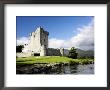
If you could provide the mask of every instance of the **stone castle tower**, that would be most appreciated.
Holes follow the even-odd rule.
[[[23,53],[17,53],[17,56],[20,57],[36,56],[65,56],[69,54],[69,51],[63,48],[58,49],[52,48],[48,48],[48,38],[49,32],[45,31],[42,27],[38,27],[34,32],[30,33],[29,37],[30,35],[30,39],[28,43],[29,44],[25,44],[23,49],[22,52]]]
[[[30,33],[30,37],[29,44],[25,46],[24,50],[22,51],[30,52],[34,54],[39,54],[41,56],[46,56],[46,50],[48,47],[48,38],[49,32],[45,31],[44,30],[42,27],[38,27],[35,31],[35,32]]]

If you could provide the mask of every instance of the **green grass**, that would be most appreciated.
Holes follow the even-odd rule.
[[[30,57],[22,58],[18,58],[16,59],[16,63],[17,65],[30,64],[34,64],[39,63],[43,64],[43,63],[47,64],[52,63],[64,63],[77,64],[88,64],[90,62],[95,61],[92,59],[74,59],[66,57],[56,56],[45,56],[43,57]]]

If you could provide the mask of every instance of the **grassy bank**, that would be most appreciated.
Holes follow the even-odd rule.
[[[46,64],[59,63],[63,63],[76,64],[87,64],[92,63],[95,61],[92,59],[74,59],[66,57],[56,56],[46,56],[42,57],[31,57],[21,58],[17,58],[16,60],[16,64],[19,65],[25,65],[38,64]]]

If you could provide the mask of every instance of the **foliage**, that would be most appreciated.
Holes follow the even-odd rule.
[[[94,56],[81,56],[79,57],[77,58],[79,59],[94,59]]]
[[[78,53],[77,53],[75,48],[73,46],[69,52],[68,58],[69,57],[70,58],[77,59]]]
[[[25,47],[22,45],[18,45],[20,46],[16,46],[16,52],[22,52],[22,49]]]

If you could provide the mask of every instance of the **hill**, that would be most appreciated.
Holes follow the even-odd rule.
[[[88,50],[84,51],[86,50],[77,49],[76,51],[78,54],[78,58],[94,58],[94,51],[92,50]]]

